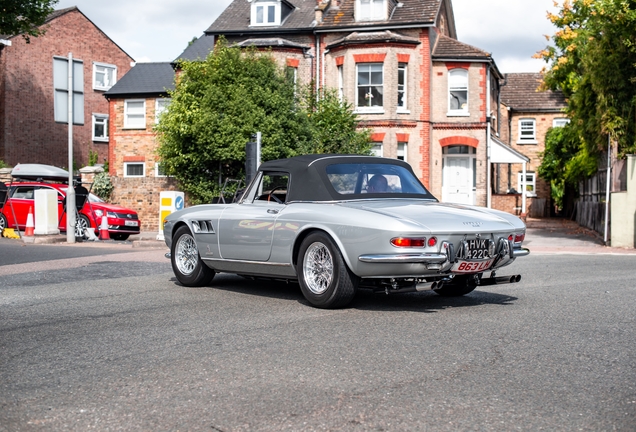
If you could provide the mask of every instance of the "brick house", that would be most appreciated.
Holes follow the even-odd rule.
[[[268,46],[282,65],[295,68],[300,81],[316,80],[317,85],[337,88],[342,97],[353,105],[364,126],[372,129],[373,154],[407,160],[425,185],[443,201],[487,206],[489,202],[489,173],[488,146],[499,146],[502,142],[489,139],[502,128],[499,112],[499,91],[503,78],[490,54],[457,40],[451,0],[411,0],[400,2],[385,0],[316,0],[254,0],[250,2],[235,0],[204,33],[210,36],[224,36],[231,44]]]
[[[74,160],[76,167],[87,165],[90,150],[98,153],[98,163],[108,158],[108,104],[103,95],[114,83],[130,69],[133,59],[115,43],[75,6],[55,11],[49,15],[44,26],[46,33],[40,37],[32,38],[28,44],[21,35],[0,36],[0,159],[11,165],[19,163],[42,163],[64,167],[68,166],[68,125],[59,121],[60,115],[65,111],[66,79],[59,66],[71,52],[83,74],[83,81],[75,89],[83,93],[83,112],[76,113],[73,131]]]
[[[537,90],[543,80],[540,73],[511,73],[505,75],[505,85],[502,86],[501,99],[508,111],[509,133],[507,144],[513,149],[525,155],[529,158],[526,174],[526,191],[528,196],[534,203],[531,216],[549,216],[549,204],[551,200],[550,184],[538,176],[537,171],[541,161],[540,155],[545,149],[545,137],[549,128],[563,126],[569,121],[564,112],[567,105],[564,95],[560,92]],[[494,187],[496,195],[502,195],[511,190],[522,192],[522,167],[518,164],[502,165],[496,167]]]

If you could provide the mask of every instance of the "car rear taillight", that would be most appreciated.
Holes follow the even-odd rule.
[[[430,237],[427,243],[429,247],[433,247],[436,246],[437,242],[437,238],[435,237]]]
[[[424,247],[426,244],[426,238],[410,238],[398,237],[390,240],[391,244],[396,247]]]
[[[523,234],[511,234],[508,236],[508,240],[515,243],[515,244],[519,244],[523,242],[525,238],[525,233],[521,233]]]

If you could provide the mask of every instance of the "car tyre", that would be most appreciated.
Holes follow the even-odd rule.
[[[190,230],[187,226],[181,226],[176,231],[174,235],[171,247],[171,261],[173,270],[178,281],[183,285],[189,287],[199,287],[208,285],[212,280],[216,272],[204,264],[200,257],[195,240]]]
[[[79,215],[76,220],[75,231],[75,236],[76,238],[85,239],[87,238],[85,230],[91,226],[89,219],[84,215]]]
[[[128,234],[110,234],[110,238],[117,241],[124,241],[128,239],[130,235]]]
[[[0,234],[8,227],[8,223],[6,217],[3,215],[5,214],[0,213]]]
[[[459,297],[468,294],[477,288],[476,278],[472,275],[467,276],[463,275],[461,276],[457,276],[453,279],[453,283],[445,284],[440,288],[433,290],[439,295],[445,297]]]
[[[359,279],[349,270],[338,248],[327,234],[320,232],[315,232],[308,235],[303,241],[300,247],[297,263],[297,272],[301,291],[308,302],[313,306],[321,308],[336,308],[343,307],[349,304],[355,296]]]

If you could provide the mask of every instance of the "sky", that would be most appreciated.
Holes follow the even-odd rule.
[[[203,34],[232,0],[110,0],[106,1],[84,0],[60,0],[55,9],[76,6],[119,46],[138,62],[162,62],[174,60],[187,46],[189,41]],[[548,43],[543,35],[552,35],[555,30],[546,17],[548,10],[555,11],[552,0],[452,0],[458,40],[491,53],[500,71],[505,73],[522,72],[538,72],[545,64],[542,60],[532,59],[532,55],[546,47]]]

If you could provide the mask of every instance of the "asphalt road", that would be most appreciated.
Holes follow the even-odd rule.
[[[0,273],[0,431],[43,430],[157,430],[258,431],[300,430],[393,431],[410,430],[461,431],[560,430],[636,431],[636,256],[531,255],[507,268],[524,276],[521,283],[480,288],[464,298],[446,299],[429,292],[388,296],[361,292],[349,309],[319,310],[308,306],[296,286],[219,274],[210,288],[187,288],[177,285],[162,251],[129,251],[87,258],[63,269],[55,269],[56,260],[36,271],[19,270]]]

